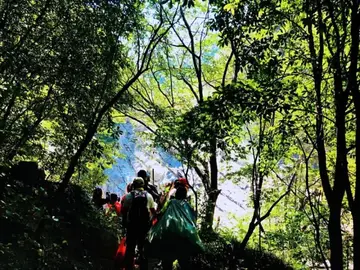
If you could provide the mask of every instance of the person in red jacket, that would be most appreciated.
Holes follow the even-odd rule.
[[[120,216],[121,210],[121,206],[119,202],[118,203],[118,198],[116,194],[112,193],[110,196],[110,201],[107,206],[106,213],[107,214],[108,214],[114,211],[117,215],[118,216]]]

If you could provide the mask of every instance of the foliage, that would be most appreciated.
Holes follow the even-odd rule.
[[[234,238],[212,233],[211,234],[201,235],[202,238],[206,247],[206,251],[204,254],[200,255],[193,259],[194,266],[198,269],[205,269],[209,270],[214,269],[229,269],[229,260],[235,256],[237,263],[236,269],[293,269],[284,263],[273,255],[258,251],[258,250],[249,248],[240,254],[236,250],[237,246],[241,244]]]
[[[4,197],[1,202],[1,210],[2,214],[1,221],[2,228],[6,228],[6,234],[2,234],[0,247],[1,261],[1,268],[8,269],[27,269],[31,268],[42,269],[107,269],[112,266],[112,260],[117,248],[118,238],[122,233],[119,220],[115,222],[93,207],[87,194],[82,191],[78,186],[71,186],[64,198],[57,201],[57,211],[54,216],[47,210],[56,190],[56,184],[49,182],[44,182],[31,188],[18,181],[10,181],[6,188]]]
[[[250,185],[249,206],[253,214],[243,217],[237,228],[237,250],[256,257],[263,253],[245,249],[245,245],[274,253],[300,270],[310,266],[341,269],[353,259],[355,269],[360,267],[360,259],[347,253],[358,254],[360,249],[360,220],[359,216],[360,176],[356,152],[360,150],[359,125],[360,100],[358,64],[359,60],[359,1],[332,0],[260,1],[246,0],[210,1],[176,0],[154,1],[119,1],[97,0],[51,1],[7,0],[0,3],[0,166],[7,166],[22,160],[35,160],[45,169],[49,179],[63,182],[58,191],[69,199],[72,195],[64,191],[71,180],[88,191],[106,180],[103,170],[112,165],[118,150],[117,139],[122,135],[115,120],[125,116],[148,128],[146,136],[159,146],[172,153],[180,160],[201,179],[206,199],[201,210],[204,228],[212,228],[217,198],[221,191],[218,184],[220,164],[232,169],[222,177]],[[57,210],[43,203],[58,186],[54,184],[30,189],[14,182],[8,187],[1,185],[0,195],[5,196],[1,208],[5,215],[0,221],[13,228],[26,228],[26,233],[19,238],[16,246],[33,254],[28,263],[39,268],[63,262],[62,258],[67,258],[62,240],[35,236],[37,222],[50,225],[43,232],[50,230],[65,233],[62,221],[53,215]],[[196,261],[202,265],[221,267],[225,265],[235,267],[238,263],[226,246],[226,240],[216,236],[208,241],[210,253]],[[13,268],[22,261],[16,258],[9,241],[1,245],[1,253],[9,258],[7,268]],[[89,216],[74,220],[85,226],[98,226],[103,220],[91,211]],[[74,219],[74,213],[87,211],[62,202],[66,219]],[[250,259],[242,267],[257,268],[266,267],[272,259],[265,254],[266,259],[252,260],[262,265],[250,265]],[[88,261],[81,259],[77,268],[88,266]],[[218,254],[213,248],[220,245],[223,254]],[[218,262],[212,261],[212,254],[217,254]],[[10,199],[15,192],[23,195]],[[47,213],[42,219],[38,213]]]
[[[284,124],[292,130],[286,136],[293,136],[306,145],[311,144],[317,152],[318,173],[329,209],[329,228],[330,246],[325,246],[325,250],[331,248],[331,268],[343,269],[343,260],[341,222],[349,222],[341,212],[345,189],[349,206],[353,205],[352,193],[356,186],[350,180],[352,173],[347,165],[346,149],[351,149],[354,127],[350,122],[353,104],[349,96],[352,88],[356,89],[358,75],[356,70],[358,55],[358,29],[359,3],[343,1],[263,1],[259,4],[255,1],[214,1],[215,18],[210,25],[221,32],[221,45],[231,46],[234,57],[234,82],[242,81],[253,86],[252,96],[256,99],[250,99],[249,107],[261,109],[257,113],[268,112],[274,110],[276,118],[285,113]],[[300,146],[302,160],[306,163],[305,178],[307,185],[307,195],[312,214],[311,220],[315,228],[317,248],[321,251],[324,242],[319,241],[319,225],[323,222],[314,209],[309,183],[316,175],[309,176],[309,157],[313,154]],[[322,254],[322,259],[325,264],[327,255]],[[355,247],[358,241],[354,238]],[[357,219],[354,215],[355,225]],[[237,91],[241,95],[243,91]],[[345,213],[348,207],[344,207]],[[353,235],[357,235],[356,229]]]
[[[0,137],[2,163],[7,163],[13,160],[40,160],[54,179],[60,178],[68,161],[80,143],[99,106],[108,101],[114,93],[119,69],[123,69],[130,65],[126,54],[128,50],[125,43],[119,43],[120,38],[128,38],[141,20],[139,12],[140,3],[123,2],[121,6],[115,5],[108,1],[73,1],[69,3],[61,1],[25,1],[2,1],[1,8],[5,15],[1,31],[1,99],[2,112]],[[102,151],[98,140],[93,140],[89,147],[86,158],[99,156]],[[99,130],[106,130],[113,134],[117,134],[112,119],[106,116]]]
[[[137,84],[132,87],[133,102],[130,106],[131,110],[122,113],[146,127],[152,133],[154,144],[176,155],[176,157],[190,167],[195,169],[197,174],[203,183],[208,197],[208,210],[203,227],[212,227],[213,217],[218,191],[217,146],[215,134],[206,140],[198,141],[192,140],[191,135],[195,134],[192,129],[197,123],[192,122],[192,111],[199,107],[203,106],[213,90],[213,85],[221,81],[223,75],[217,71],[222,68],[222,62],[214,61],[213,56],[217,54],[214,45],[216,41],[216,35],[208,31],[207,25],[209,10],[207,6],[198,4],[192,13],[186,13],[187,9],[181,6],[163,8],[164,15],[167,20],[173,19],[175,23],[154,52],[154,57],[151,62],[151,74],[147,74],[141,77]],[[204,18],[201,14],[206,14]]]

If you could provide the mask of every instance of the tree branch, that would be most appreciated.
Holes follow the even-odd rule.
[[[222,85],[223,89],[225,87],[226,79],[227,72],[233,56],[234,56],[234,52],[232,51],[231,51],[230,55],[226,63],[222,79]]]
[[[255,226],[259,225],[259,223],[260,223],[268,217],[269,217],[272,211],[281,200],[290,193],[291,189],[291,187],[296,177],[296,173],[294,173],[290,182],[288,186],[287,191],[278,198],[272,205],[268,210],[255,224]]]

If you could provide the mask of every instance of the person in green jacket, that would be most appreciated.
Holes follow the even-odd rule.
[[[189,255],[188,257],[187,253],[185,249],[183,254],[178,254],[174,256],[177,260],[182,270],[183,269],[190,270],[191,268]],[[184,186],[179,186],[176,191],[174,200],[184,201],[184,204],[187,197],[187,190]],[[171,270],[173,265],[174,259],[175,258],[167,258],[169,259],[164,259],[162,262],[162,266],[164,270]],[[169,204],[171,200],[168,200],[161,211],[161,215],[165,213]],[[191,219],[192,219],[194,223],[196,222],[195,217],[195,215],[192,215]],[[173,244],[176,245],[176,243]]]

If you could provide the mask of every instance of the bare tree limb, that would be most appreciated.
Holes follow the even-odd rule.
[[[257,225],[268,217],[269,217],[272,211],[281,200],[290,193],[291,187],[296,177],[296,173],[294,173],[290,182],[288,186],[287,191],[278,198],[272,205],[268,210],[255,224],[257,227]]]

